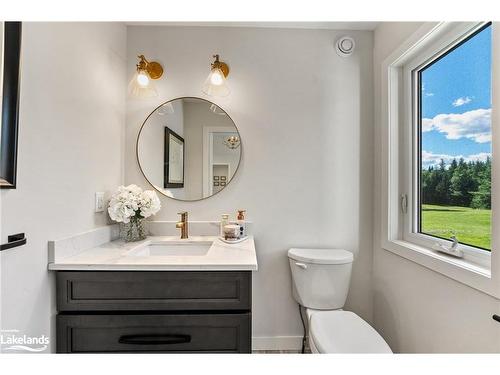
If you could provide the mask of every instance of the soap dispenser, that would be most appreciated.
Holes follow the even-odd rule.
[[[247,231],[245,219],[245,214],[246,210],[236,210],[238,211],[237,220],[237,225],[239,225],[240,229],[240,238],[243,238],[247,236]]]

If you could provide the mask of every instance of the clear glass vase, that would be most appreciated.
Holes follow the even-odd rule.
[[[121,223],[120,232],[120,236],[124,241],[129,242],[139,241],[145,239],[147,235],[146,236],[146,231],[144,225],[144,218],[132,217],[129,223]]]

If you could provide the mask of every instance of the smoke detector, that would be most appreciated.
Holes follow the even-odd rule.
[[[336,41],[335,46],[336,51],[338,55],[342,57],[346,57],[350,56],[353,52],[355,47],[355,42],[353,38],[347,36],[343,36]]]

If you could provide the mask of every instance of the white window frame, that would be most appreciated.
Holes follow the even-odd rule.
[[[500,255],[493,249],[499,249],[500,239],[500,200],[497,193],[492,195],[492,253],[471,246],[459,245],[466,255],[461,260],[435,251],[436,242],[449,245],[449,241],[416,232],[415,228],[418,211],[416,174],[420,172],[415,151],[418,130],[414,126],[416,113],[413,101],[416,97],[415,93],[418,88],[412,84],[416,71],[447,51],[485,25],[487,23],[467,22],[443,22],[441,23],[428,23],[423,26],[385,60],[382,65],[381,99],[382,167],[382,190],[384,194],[382,201],[382,248],[401,256],[493,296],[500,297],[500,262]],[[498,185],[500,162],[496,163],[492,157],[492,193]],[[499,112],[492,109],[492,132],[494,136],[500,124]],[[500,108],[500,97],[492,85],[492,107]],[[500,79],[499,64],[492,64],[493,83]],[[500,52],[493,41],[492,61],[500,57]],[[403,213],[401,199],[403,195],[407,196],[407,213]],[[492,29],[492,39],[499,38],[500,34],[493,22]],[[492,136],[492,152],[500,146],[500,142]]]
[[[418,232],[418,224],[419,204],[418,200],[420,188],[418,182],[420,171],[419,161],[417,156],[419,139],[418,118],[419,114],[417,109],[419,97],[418,74],[420,70],[447,53],[486,25],[488,21],[474,24],[461,23],[443,37],[428,46],[415,57],[404,65],[403,70],[404,112],[404,130],[403,134],[404,140],[402,153],[406,152],[403,168],[404,181],[401,185],[401,195],[406,197],[407,209],[402,218],[403,232],[403,240],[432,249],[437,244],[450,247],[451,241],[435,237]],[[464,252],[464,259],[471,263],[476,263],[485,268],[490,269],[491,253],[485,250],[459,243],[459,249]]]

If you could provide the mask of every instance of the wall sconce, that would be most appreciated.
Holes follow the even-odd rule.
[[[210,96],[219,96],[223,97],[229,95],[230,91],[229,87],[227,86],[226,79],[229,73],[229,68],[227,64],[223,62],[219,61],[219,55],[217,54],[212,57],[216,59],[211,65],[211,70],[202,88],[202,92]]]
[[[152,81],[160,78],[163,74],[163,67],[158,62],[152,61],[151,62],[146,59],[144,55],[137,56],[140,60],[136,67],[136,71],[132,79],[129,84],[129,94],[134,97],[147,98],[158,96],[158,93]]]

